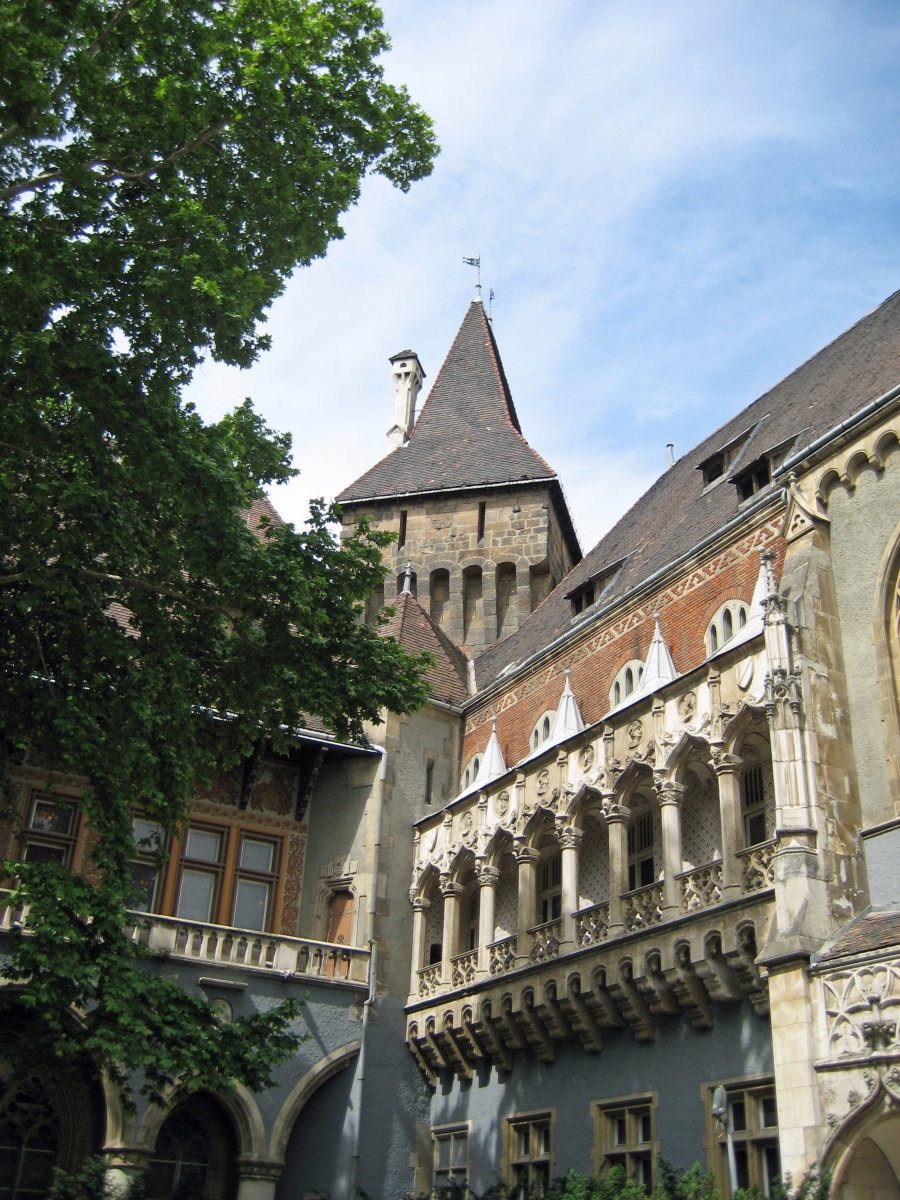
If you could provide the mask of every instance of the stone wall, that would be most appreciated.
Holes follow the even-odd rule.
[[[540,599],[567,574],[573,564],[548,487],[522,487],[437,495],[345,507],[343,537],[354,529],[360,517],[367,516],[375,528],[400,533],[403,512],[405,516],[405,544],[394,543],[383,552],[388,574],[385,583],[385,603],[395,600],[407,562],[411,562],[415,576],[415,591],[423,606],[456,644],[476,653],[515,631]],[[447,572],[449,587],[448,600],[432,592],[433,572]],[[502,565],[514,568],[515,578],[512,591],[504,590]],[[483,537],[479,538],[480,506],[484,504]],[[531,581],[533,571],[540,579],[536,592]],[[466,579],[471,609],[466,613]]]

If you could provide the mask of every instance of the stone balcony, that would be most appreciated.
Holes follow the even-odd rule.
[[[267,974],[326,983],[333,986],[363,989],[368,988],[370,955],[368,949],[329,943],[143,913],[131,913],[127,933],[131,939],[144,945],[159,958],[192,962],[197,965]],[[0,893],[0,934],[24,923],[28,910],[21,907],[15,909],[3,902],[9,893]]]
[[[562,942],[562,919],[531,928],[529,954],[520,956],[517,936],[503,938],[488,946],[480,969],[478,949],[453,957],[451,978],[443,979],[441,962],[417,971],[418,993],[407,1006],[407,1044],[432,1087],[438,1071],[448,1068],[461,1078],[470,1078],[478,1061],[487,1061],[502,1071],[511,1070],[513,1050],[528,1050],[543,1061],[554,1061],[558,1043],[577,1040],[589,1053],[601,1052],[603,1029],[630,1028],[637,1040],[647,1043],[655,1038],[657,1016],[685,1014],[696,1029],[712,1028],[715,1002],[738,1003],[747,997],[760,1015],[768,1012],[768,982],[755,963],[758,948],[767,936],[774,911],[774,888],[761,886],[734,899],[692,907],[695,890],[684,888],[685,910],[669,916],[659,907],[660,884],[623,896],[634,901],[632,925],[610,935],[606,903],[574,913],[574,942]]]

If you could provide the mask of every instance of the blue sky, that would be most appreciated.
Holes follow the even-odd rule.
[[[372,177],[326,258],[297,273],[269,315],[272,349],[248,372],[205,363],[187,393],[209,420],[249,395],[273,427],[292,431],[299,478],[272,494],[287,519],[303,521],[310,496],[332,496],[384,455],[394,408],[388,355],[411,346],[433,382],[473,293],[474,276],[461,257],[481,253],[484,285],[495,289],[494,327],[525,435],[561,476],[585,550],[591,546],[665,468],[667,441],[683,453],[900,286],[900,3],[740,0],[386,0],[383,6],[394,48],[384,61],[390,80],[405,83],[434,119],[442,150],[432,177],[404,195]]]

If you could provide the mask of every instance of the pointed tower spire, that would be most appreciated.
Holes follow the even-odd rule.
[[[527,762],[584,730],[585,726],[577,701],[571,687],[570,672],[567,668],[565,672],[565,682],[549,737],[529,753],[521,762]]]
[[[461,792],[459,798],[484,789],[490,785],[493,781],[505,774],[507,770],[496,730],[497,721],[492,719],[492,731],[486,748],[481,760],[474,782],[467,788]]]
[[[661,634],[659,614],[654,614],[655,630],[644,665],[640,683],[634,691],[611,709],[609,714],[628,707],[660,690],[666,685],[680,677],[668,647]]]
[[[411,595],[412,593],[411,585],[412,573],[412,565],[411,561],[408,561],[404,574],[404,580],[401,595]]]

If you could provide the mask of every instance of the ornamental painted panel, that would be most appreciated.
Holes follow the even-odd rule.
[[[698,866],[705,865],[721,858],[721,843],[718,788],[715,779],[700,780],[692,771],[685,772],[685,790],[681,810],[683,870],[691,870]]]
[[[579,907],[584,908],[609,902],[610,892],[608,831],[605,823],[589,815],[584,822],[584,832],[580,849],[579,872]]]

